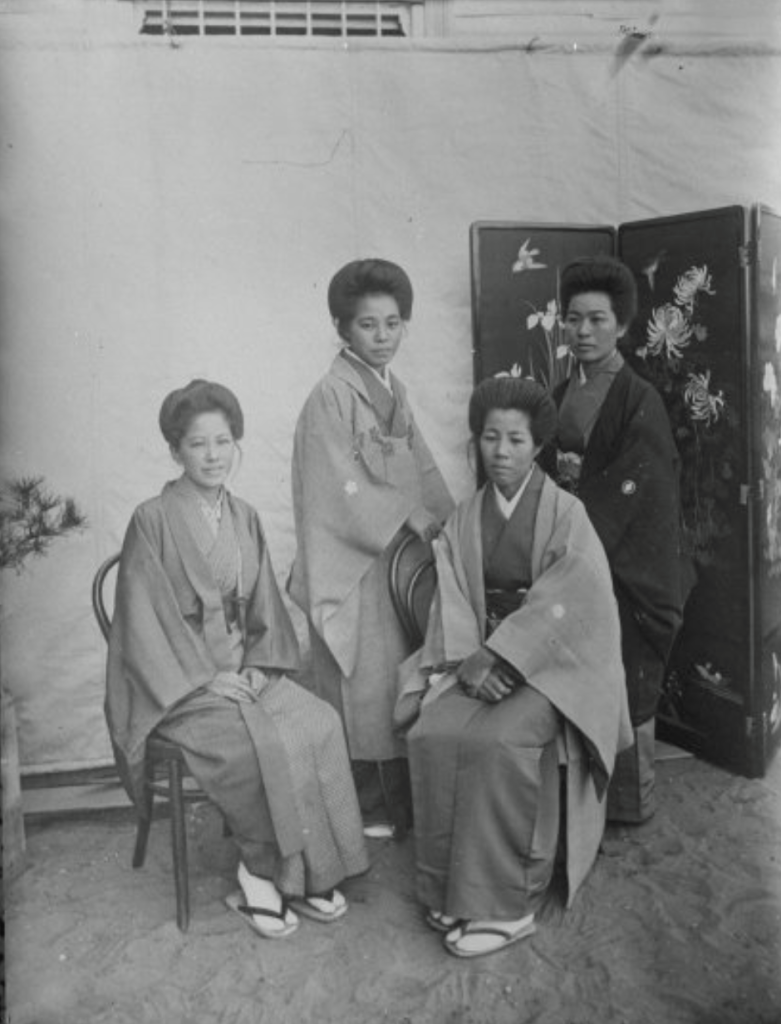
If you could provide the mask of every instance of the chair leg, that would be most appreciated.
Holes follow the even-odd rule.
[[[179,762],[171,761],[169,767],[170,802],[172,837],[172,847],[177,910],[177,925],[182,932],[187,932],[190,917],[189,898],[186,829],[182,780],[182,767]]]
[[[144,814],[138,818],[136,840],[132,862],[133,869],[141,868],[144,864],[148,840],[152,822],[153,804],[153,791],[145,785],[144,794]]]

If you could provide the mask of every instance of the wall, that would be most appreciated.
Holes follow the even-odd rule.
[[[557,41],[574,42],[614,41],[625,33],[651,33],[658,41],[687,40],[694,43],[722,40],[732,45],[739,41],[755,43],[759,40],[778,43],[781,30],[776,0],[743,0],[738,4],[731,0],[591,0],[587,5],[580,0],[435,0],[442,8],[445,34],[465,37],[492,35],[505,37],[512,33],[519,39],[536,40],[536,44],[543,46]]]
[[[137,36],[138,10],[116,0],[16,0],[0,18],[3,158],[0,451],[4,475],[43,474],[53,489],[76,497],[91,521],[86,532],[60,543],[20,576],[3,575],[2,676],[16,697],[23,762],[31,766],[99,760],[110,755],[102,717],[104,644],[93,622],[88,591],[96,565],[119,546],[131,510],[175,472],[155,425],[164,393],[199,374],[235,388],[246,409],[248,432],[235,488],[261,509],[281,581],[294,553],[289,487],[291,441],[297,410],[336,350],[324,300],[328,279],[343,261],[375,253],[404,263],[417,289],[411,330],[397,361],[424,430],[457,496],[469,491],[464,413],[472,375],[468,225],[479,219],[606,223],[760,200],[781,208],[781,58],[766,44],[693,48],[673,39],[659,52],[629,55],[612,45],[528,51],[508,37],[501,52],[466,41],[322,46],[266,45],[245,39],[148,40]]]

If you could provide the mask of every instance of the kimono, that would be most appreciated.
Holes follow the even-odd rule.
[[[580,453],[582,460],[576,489],[603,544],[611,567],[622,623],[622,646],[632,723],[640,724],[655,715],[667,658],[682,620],[682,566],[679,535],[679,458],[664,405],[655,389],[625,363],[614,377]],[[569,389],[566,382],[553,393],[560,407]]]
[[[409,642],[393,609],[388,586],[388,570],[394,545],[409,514],[421,505],[442,521],[454,507],[448,489],[412,416],[402,384],[390,373],[392,396],[364,364],[341,353],[305,402],[296,427],[292,470],[297,549],[288,591],[309,619],[315,692],[336,707],[344,722],[351,758],[355,761],[387,762],[405,755],[405,747],[392,726],[398,665],[410,654]]]
[[[282,892],[292,895],[324,891],[368,866],[341,724],[333,710],[287,677],[298,667],[298,648],[292,624],[281,600],[258,516],[248,504],[223,491],[220,523],[211,530],[198,506],[195,489],[184,479],[166,485],[161,495],[139,506],[128,525],[120,562],[107,665],[106,717],[120,774],[140,813],[145,813],[143,785],[145,743],[152,733],[180,744],[191,773],[225,818],[249,872],[273,879]],[[220,671],[233,671],[258,680],[261,690],[255,703],[237,703],[206,689]]]
[[[525,915],[547,888],[553,872],[559,835],[559,766],[566,765],[566,863],[569,905],[596,857],[605,822],[604,796],[617,752],[631,742],[617,610],[605,554],[580,502],[555,484],[537,467],[511,519],[498,529],[490,523],[491,484],[458,507],[435,544],[438,580],[424,646],[402,666],[397,719],[405,719],[411,702],[418,701],[421,713],[407,734],[415,820],[416,883],[419,898],[426,906],[461,919],[514,919]],[[454,668],[483,644],[515,672],[518,683],[513,693],[495,705],[467,695],[457,683]]]
[[[632,749],[621,756],[608,800],[608,820],[640,823],[654,812],[654,716],[662,688],[667,660],[682,620],[687,564],[680,549],[679,459],[666,410],[655,388],[636,374],[616,352],[619,368],[609,381],[593,381],[598,393],[585,399],[592,404],[586,429],[577,430],[579,395],[576,376],[553,392],[560,409],[559,467],[573,458],[579,466],[574,490],[583,502],[604,546],[611,567],[622,627],[622,650],[635,743]]]

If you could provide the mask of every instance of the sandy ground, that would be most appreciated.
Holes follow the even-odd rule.
[[[221,900],[234,886],[235,855],[210,807],[193,807],[190,820],[193,921],[186,936],[176,929],[167,821],[154,825],[146,867],[135,873],[130,864],[134,828],[126,817],[41,824],[28,831],[28,869],[6,891],[8,1016],[14,1024],[430,1024],[781,1024],[781,757],[777,757],[765,780],[745,780],[690,758],[658,763],[659,812],[644,827],[609,827],[594,870],[569,913],[554,894],[542,913],[537,934],[497,955],[465,962],[450,957],[424,923],[413,893],[413,840],[371,842],[371,871],[345,886],[352,905],[347,918],[330,926],[304,921],[296,935],[280,943],[259,939]]]

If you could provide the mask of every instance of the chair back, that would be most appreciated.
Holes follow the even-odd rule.
[[[120,553],[115,553],[104,561],[95,574],[92,587],[92,605],[100,629],[106,641],[108,641],[111,624],[111,618],[107,610],[105,598],[105,586],[107,578],[113,569],[118,565],[120,558]]]
[[[420,540],[415,534],[407,532],[393,552],[389,567],[389,588],[395,611],[414,650],[422,645],[425,636],[429,613],[437,582],[435,559],[430,543]]]

